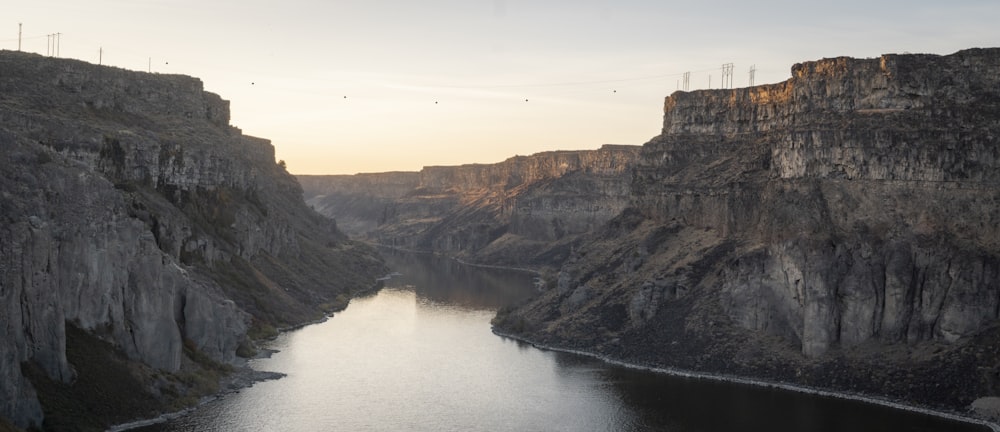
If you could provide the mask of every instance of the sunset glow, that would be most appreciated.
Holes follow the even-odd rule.
[[[387,1],[325,2],[305,0],[275,1],[107,0],[76,2],[61,0],[49,2],[20,2],[6,6],[0,22],[0,49],[18,49],[18,24],[22,24],[21,50],[77,59],[136,70],[189,75],[203,79],[206,89],[231,101],[232,124],[252,135],[270,139],[292,173],[327,174],[419,169],[423,166],[497,162],[513,155],[560,149],[591,149],[607,143],[641,144],[659,133],[663,98],[681,87],[682,74],[689,71],[691,90],[719,86],[722,63],[734,63],[733,87],[748,86],[750,66],[756,65],[756,84],[786,80],[793,63],[835,56],[872,57],[885,53],[918,52],[945,54],[969,47],[998,45],[995,20],[1000,14],[1000,4],[994,1],[920,2],[832,2],[809,4],[778,1],[720,3],[631,1]]]

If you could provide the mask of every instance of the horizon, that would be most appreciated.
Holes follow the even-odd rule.
[[[511,157],[550,151],[594,150],[607,143],[641,145],[661,132],[663,99],[682,87],[683,74],[690,73],[690,90],[721,88],[722,64],[733,63],[730,88],[748,87],[750,66],[755,66],[754,85],[772,84],[789,79],[792,64],[834,57],[874,58],[884,54],[924,53],[944,55],[970,48],[998,46],[993,18],[1000,15],[1000,4],[982,0],[966,0],[945,5],[929,2],[848,2],[797,7],[795,3],[776,1],[751,6],[731,1],[709,9],[692,4],[633,1],[543,2],[438,0],[417,5],[399,1],[331,3],[297,0],[276,5],[263,1],[202,4],[188,0],[133,2],[98,0],[82,4],[61,0],[46,4],[16,4],[0,22],[0,48],[61,57],[139,71],[188,75],[202,80],[206,90],[231,101],[231,124],[248,135],[269,139],[291,173],[312,175],[418,171],[424,167],[498,163]]]

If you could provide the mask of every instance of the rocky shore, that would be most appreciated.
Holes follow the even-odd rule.
[[[110,432],[121,432],[161,423],[187,415],[202,405],[243,389],[248,388],[258,383],[282,378],[287,376],[283,373],[255,370],[248,363],[248,359],[241,359],[234,364],[232,371],[222,378],[219,383],[219,390],[212,394],[201,397],[196,405],[173,412],[165,413],[152,418],[136,420],[111,426],[106,430]],[[267,358],[278,351],[263,349],[262,348],[254,358]]]
[[[979,425],[995,432],[1000,432],[1000,412],[996,401],[988,401],[979,406],[965,410],[955,411],[915,405],[902,401],[856,393],[832,391],[825,389],[762,379],[755,379],[737,375],[712,374],[667,367],[660,367],[637,364],[619,360],[613,357],[596,354],[592,352],[547,345],[530,340],[516,334],[505,333],[494,328],[495,335],[528,344],[540,350],[563,352],[598,359],[607,363],[629,368],[682,377],[704,380],[728,382],[746,385],[773,388],[800,393],[851,400],[935,416],[954,421]]]

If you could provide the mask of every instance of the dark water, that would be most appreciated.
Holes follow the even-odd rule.
[[[378,295],[353,301],[348,309],[326,322],[282,335],[269,346],[281,351],[269,359],[254,360],[253,367],[289,374],[284,379],[262,383],[208,404],[189,416],[143,430],[175,431],[691,431],[969,431],[983,428],[904,411],[849,401],[734,384],[668,376],[610,365],[587,357],[541,350],[491,334],[489,322],[496,308],[523,299],[534,291],[531,274],[475,268],[427,255],[385,253],[393,268],[403,275],[390,280]]]

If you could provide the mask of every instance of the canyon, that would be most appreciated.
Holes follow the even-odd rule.
[[[583,352],[639,366],[683,370],[796,385],[962,413],[972,406],[990,406],[1000,394],[1000,65],[1000,49],[969,49],[949,55],[891,54],[872,59],[834,58],[796,64],[788,81],[746,88],[677,92],[665,98],[662,133],[641,146],[609,145],[593,150],[543,152],[490,164],[426,167],[420,171],[330,176],[292,176],[276,161],[272,144],[229,125],[229,104],[192,77],[143,73],[30,54],[0,51],[0,218],[0,431],[7,427],[95,430],[195,404],[256,349],[253,341],[320,319],[375,286],[375,279],[389,271],[370,244],[437,253],[480,264],[537,270],[538,297],[498,311],[493,331],[546,347]]]
[[[229,124],[229,102],[203,89],[202,81],[187,76],[150,74],[19,52],[0,51],[0,206],[3,222],[0,232],[0,417],[18,428],[57,428],[69,425],[82,430],[95,430],[187,406],[216,389],[219,378],[230,373],[240,357],[254,355],[254,339],[276,334],[276,330],[322,319],[328,312],[344,307],[351,296],[373,288],[376,278],[387,270],[373,249],[348,239],[333,223],[305,206],[300,185],[274,159],[274,148],[268,140],[247,136]]]
[[[746,88],[676,92],[665,99],[662,133],[639,148],[607,146],[595,151],[539,153],[489,165],[426,168],[419,172],[299,177],[310,205],[365,241],[444,254],[483,264],[527,267],[540,271],[540,297],[523,305],[499,311],[494,331],[548,347],[579,351],[642,366],[738,376],[882,398],[939,409],[963,411],[974,401],[995,400],[1000,384],[1000,192],[1000,49],[971,49],[948,55],[892,54],[870,59],[834,58],[795,64],[788,81]],[[596,164],[563,171],[538,170],[556,157],[627,150],[615,164],[593,155]]]
[[[339,228],[356,239],[403,249],[436,252],[479,264],[552,269],[566,259],[584,236],[600,227],[623,210],[629,203],[629,186],[640,146],[605,145],[596,150],[556,151],[514,157],[498,163],[426,167],[418,172],[398,172],[324,176],[298,175],[306,202],[319,212],[336,220]]]

